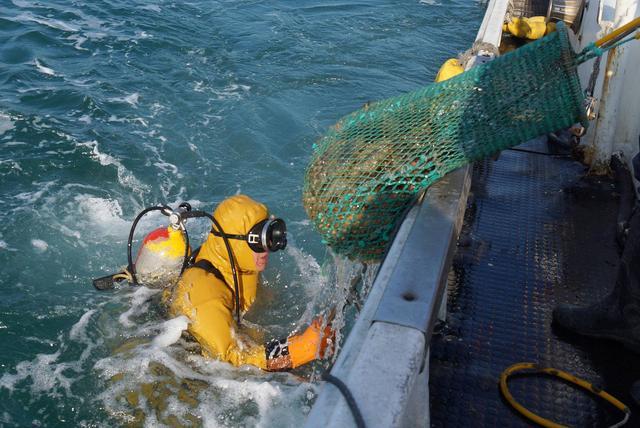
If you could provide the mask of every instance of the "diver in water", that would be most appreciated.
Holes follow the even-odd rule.
[[[249,343],[239,338],[237,332],[238,324],[233,315],[248,310],[256,298],[259,275],[267,266],[269,253],[286,247],[286,227],[283,220],[270,217],[265,206],[244,195],[235,195],[219,203],[213,215],[221,228],[213,228],[195,257],[194,263],[187,268],[171,291],[168,300],[169,313],[173,316],[184,315],[190,319],[188,331],[201,344],[204,354],[237,365],[250,364],[269,371],[278,371],[291,369],[325,356],[328,352],[334,333],[330,325],[323,327],[322,317],[316,318],[302,334],[293,335],[284,340],[275,340],[265,344]]]

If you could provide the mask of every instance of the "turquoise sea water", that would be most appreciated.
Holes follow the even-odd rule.
[[[342,285],[359,267],[333,261],[309,224],[301,204],[302,177],[314,141],[337,119],[369,101],[395,95],[432,81],[441,62],[471,45],[485,6],[470,0],[282,1],[54,1],[0,0],[0,342],[0,426],[110,426],[115,425],[298,426],[307,414],[318,390],[313,376],[321,366],[290,374],[266,374],[250,368],[236,369],[189,352],[189,343],[178,339],[182,320],[165,321],[158,307],[159,294],[152,289],[123,287],[103,294],[92,289],[90,278],[110,273],[126,263],[126,240],[131,221],[144,206],[188,201],[197,208],[210,210],[225,197],[241,191],[263,202],[288,222],[291,238],[288,250],[272,258],[258,304],[247,317],[278,338],[307,323],[315,312],[328,306],[336,295],[326,292]],[[207,225],[192,221],[192,240],[201,240]],[[163,223],[157,216],[143,223],[143,232]]]

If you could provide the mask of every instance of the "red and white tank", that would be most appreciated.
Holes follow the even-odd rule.
[[[182,232],[170,226],[156,229],[149,233],[144,239],[135,261],[136,276],[140,284],[153,287],[166,287],[174,284],[177,280],[180,274],[184,259],[185,253],[186,242]]]

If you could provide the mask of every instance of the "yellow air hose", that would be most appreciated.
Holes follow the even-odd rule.
[[[566,381],[576,385],[592,393],[610,403],[624,413],[624,418],[619,422],[611,426],[611,428],[623,426],[628,420],[630,416],[630,409],[623,403],[611,395],[588,382],[558,369],[541,367],[534,363],[523,362],[514,364],[503,371],[500,377],[500,389],[503,396],[510,405],[521,414],[528,419],[544,427],[553,428],[561,428],[565,426],[542,417],[534,413],[527,409],[515,400],[508,388],[507,381],[510,375],[519,372],[525,371],[529,374],[545,374],[560,378]]]
[[[120,280],[126,280],[131,283],[133,280],[131,273],[126,269],[123,269],[123,271],[112,276],[113,280],[119,281]]]

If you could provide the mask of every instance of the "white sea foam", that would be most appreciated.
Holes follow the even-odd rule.
[[[132,119],[130,118],[126,118],[118,117],[115,115],[110,115],[109,119],[108,117],[108,122],[121,123],[138,123],[146,127],[148,127],[148,123],[144,118],[138,117]]]
[[[149,125],[146,119],[145,119],[141,117],[136,117],[131,120],[132,123],[137,123],[145,127],[148,127]]]
[[[94,140],[82,143],[76,143],[77,146],[90,148],[91,152],[91,157],[102,165],[105,166],[114,165],[117,169],[119,183],[125,187],[127,187],[135,191],[143,192],[148,190],[148,186],[142,183],[129,171],[125,168],[119,160],[107,154],[100,152],[98,142]]]
[[[277,385],[266,382],[239,382],[235,380],[225,379],[220,379],[215,385],[224,391],[226,396],[225,400],[233,401],[241,403],[249,398],[258,406],[260,418],[266,416],[274,402],[278,400],[282,395],[282,391]],[[264,426],[259,419],[255,421],[256,426]]]
[[[139,100],[140,95],[136,92],[126,96],[120,97],[115,97],[109,98],[109,101],[114,102],[122,103],[126,103],[135,107],[137,107]]]
[[[32,393],[48,392],[50,396],[59,397],[62,395],[57,390],[60,386],[69,394],[71,380],[61,373],[68,367],[64,364],[55,364],[60,355],[60,349],[52,354],[38,354],[33,361],[23,361],[18,364],[15,369],[16,373],[5,373],[0,379],[0,388],[5,388],[13,392],[17,384],[22,381],[29,379],[32,381],[31,387]]]
[[[204,82],[202,81],[196,81],[194,84],[194,88],[193,88],[195,92],[203,92],[205,91]]]
[[[299,287],[304,290],[306,297],[306,306],[303,314],[295,325],[295,328],[298,329],[309,322],[316,315],[319,308],[319,303],[321,291],[326,288],[327,279],[323,276],[321,267],[313,256],[305,253],[295,245],[295,241],[290,238],[286,251],[287,255],[292,257],[297,267],[299,273],[297,278],[290,283],[294,289]]]
[[[82,340],[86,340],[86,328],[89,321],[92,316],[96,313],[96,309],[91,309],[81,316],[80,320],[75,324],[72,327],[69,333],[69,337],[73,340],[78,341]]]
[[[125,118],[120,118],[115,115],[110,115],[110,116],[107,120],[108,122],[117,123],[125,123],[129,121]]]
[[[65,225],[60,224],[56,226],[60,232],[64,235],[68,237],[74,238],[76,239],[78,244],[82,246],[86,246],[87,244],[81,241],[82,235],[79,231],[75,230],[72,229]]]
[[[12,160],[2,160],[1,162],[0,160],[0,165],[4,165],[5,164],[9,165],[10,170],[21,172],[24,171],[18,163]]]
[[[300,273],[301,278],[301,282],[310,297],[313,295],[324,286],[326,278],[323,277],[321,267],[315,258],[310,254],[306,254],[293,243],[290,238],[291,245],[287,245],[287,252],[293,259]]]
[[[77,208],[79,216],[73,216],[73,218],[80,218],[87,223],[86,227],[96,232],[100,235],[116,236],[121,235],[123,230],[128,230],[129,222],[123,219],[123,211],[121,205],[117,200],[100,198],[89,194],[79,194],[74,197],[74,202],[69,206]]]
[[[48,306],[41,308],[42,313],[37,313],[36,311],[35,317],[36,319],[43,320],[47,319],[56,318],[67,315],[69,311],[69,307],[64,305],[54,305],[52,306]]]
[[[206,114],[203,113],[202,115],[204,118],[205,119],[201,121],[201,124],[204,126],[208,126],[211,122],[212,119],[216,121],[219,121],[223,119],[223,116],[218,115]]]
[[[15,125],[15,123],[10,115],[0,112],[0,135],[1,135],[10,130],[14,129]],[[6,145],[10,145],[10,141],[9,143],[5,143]]]
[[[89,51],[89,49],[85,48],[82,46],[88,39],[89,38],[78,34],[73,34],[66,38],[69,40],[75,41],[74,46],[75,49],[83,51]]]
[[[2,144],[5,146],[19,146],[28,145],[28,143],[19,141],[9,141]]]
[[[134,393],[139,399],[137,407],[141,408],[145,416],[145,425],[160,424],[170,414],[181,420],[187,415],[193,415],[206,426],[233,426],[239,423],[255,426],[299,426],[310,406],[299,407],[298,403],[306,401],[315,396],[315,385],[301,382],[290,374],[267,374],[251,367],[235,368],[228,364],[205,358],[196,354],[179,352],[179,347],[165,348],[143,344],[126,353],[116,354],[98,361],[94,367],[103,379],[114,379],[115,375],[119,380],[109,382],[105,391],[100,397],[106,410],[112,415],[125,421],[132,410],[121,397]],[[161,406],[150,403],[140,385],[154,383],[158,395],[153,394],[165,403]],[[240,409],[255,407],[258,412],[252,416],[245,416],[240,422],[236,417]],[[193,401],[186,401],[180,397],[188,396],[198,404],[193,408]]]
[[[12,3],[16,6],[22,8],[32,7],[34,6],[32,2],[25,1],[21,0],[12,0]]]
[[[48,182],[44,182],[40,183],[35,182],[32,184],[40,190],[29,192],[23,192],[15,195],[14,197],[19,200],[23,201],[25,205],[33,205],[41,199],[45,193],[47,193],[52,186],[58,182],[56,181],[52,181]]]
[[[91,40],[100,40],[106,37],[107,37],[107,33],[102,32],[98,31],[87,31],[83,33]],[[96,52],[94,52],[94,55],[96,55]]]
[[[66,23],[62,21],[50,18],[37,17],[30,13],[26,12],[19,15],[14,18],[16,21],[23,22],[28,21],[35,22],[39,24],[47,26],[51,28],[63,31],[70,32],[75,32],[79,31],[79,28],[73,25]]]
[[[152,117],[156,117],[159,113],[166,110],[166,107],[161,104],[157,102],[156,102],[152,104],[150,108],[152,115]]]
[[[147,10],[156,12],[160,13],[161,11],[161,7],[158,5],[144,5],[140,7],[138,7],[142,10]]]
[[[33,336],[27,336],[23,338],[27,341],[36,343],[43,344],[52,348],[57,344],[53,341],[49,339],[41,338]]]
[[[161,169],[162,171],[170,173],[176,176],[176,178],[181,178],[184,176],[183,175],[179,173],[178,167],[173,164],[163,161],[158,161],[160,162],[155,162],[154,165],[155,166]]]
[[[90,116],[88,115],[82,115],[82,116],[78,118],[78,121],[83,123],[90,124],[92,123],[92,120]]]
[[[147,311],[148,307],[148,301],[153,295],[157,294],[160,290],[147,288],[147,287],[142,286],[133,293],[131,301],[131,307],[119,316],[119,322],[126,327],[134,327],[135,323],[130,319]]]
[[[3,386],[12,393],[18,384],[31,380],[30,388],[32,395],[39,396],[45,393],[50,397],[63,398],[75,397],[70,390],[72,383],[78,378],[70,377],[70,370],[82,374],[84,364],[93,350],[101,341],[93,343],[85,339],[87,346],[79,357],[74,357],[72,361],[68,362],[61,361],[68,347],[59,334],[57,343],[46,339],[27,337],[26,339],[54,347],[59,342],[61,347],[53,354],[37,354],[33,360],[19,362],[15,368],[15,373],[5,373],[0,380],[0,390]],[[68,313],[68,307],[63,314],[59,312],[58,316]]]
[[[10,247],[8,243],[6,241],[2,240],[0,240],[0,250],[10,251],[13,252],[18,251],[17,249]]]
[[[180,339],[182,332],[186,330],[190,322],[188,318],[183,315],[164,322],[162,333],[155,337],[152,343],[153,346],[162,347],[166,347],[175,343]]]
[[[52,68],[44,66],[37,58],[34,61],[34,65],[35,65],[38,71],[46,75],[55,76],[57,75],[55,71]]]
[[[43,240],[37,239],[32,239],[31,242],[32,246],[39,252],[45,252],[48,248],[48,243]]]
[[[245,94],[250,91],[251,87],[247,85],[237,84],[234,83],[229,85],[222,89],[213,89],[213,93],[216,95],[219,100],[234,99],[240,99]]]
[[[144,39],[153,38],[153,35],[150,34],[145,31],[137,31],[136,34],[136,38],[139,39]]]

